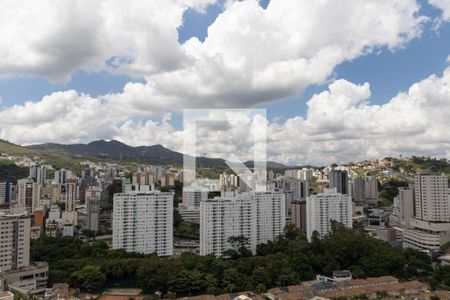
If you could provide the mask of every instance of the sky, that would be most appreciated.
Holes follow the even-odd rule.
[[[268,159],[289,164],[328,164],[401,155],[421,155],[450,158],[450,71],[448,59],[450,54],[450,0],[370,0],[366,1],[298,0],[164,0],[124,2],[119,0],[99,1],[89,7],[76,0],[57,2],[49,0],[36,4],[24,0],[0,2],[0,123],[0,138],[24,145],[50,142],[65,143],[85,143],[100,139],[116,139],[134,146],[158,144],[183,152],[183,108],[266,108],[268,123]],[[241,149],[251,144],[252,135],[244,129],[214,134],[199,149],[210,156],[223,156],[224,149],[247,156]],[[238,127],[250,126],[254,120],[242,118]]]

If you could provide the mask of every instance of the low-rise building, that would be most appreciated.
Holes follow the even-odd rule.
[[[2,272],[0,272],[0,287],[6,288],[11,291],[15,291],[25,295],[35,292],[36,290],[40,290],[44,291],[47,285],[49,268],[47,262],[35,262],[34,264],[16,269]]]

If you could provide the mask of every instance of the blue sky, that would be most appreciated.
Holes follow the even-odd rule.
[[[322,163],[381,157],[402,154],[427,155],[450,158],[450,69],[448,59],[450,52],[450,3],[445,0],[369,0],[361,1],[269,0],[228,0],[137,0],[131,5],[118,1],[100,0],[88,8],[77,1],[66,1],[56,8],[52,0],[36,4],[23,0],[3,6],[4,15],[16,17],[0,19],[0,137],[22,145],[48,142],[67,143],[84,143],[100,139],[116,139],[134,146],[160,144],[181,152],[182,116],[176,112],[183,108],[254,107],[267,109],[271,160],[290,163]],[[216,149],[248,143],[247,131],[241,130],[214,144]],[[406,92],[414,83],[414,89],[391,101],[400,92]],[[329,90],[318,98],[311,96]],[[92,73],[82,70],[101,70]],[[362,101],[370,96],[370,103]]]
[[[440,11],[428,5],[426,1],[421,1],[421,13],[427,15],[430,19],[421,37],[414,39],[403,48],[392,51],[381,49],[371,54],[341,64],[336,67],[332,79],[344,79],[361,84],[366,82],[370,83],[372,93],[371,104],[383,104],[399,92],[407,90],[410,85],[433,74],[440,75],[447,65],[446,61],[450,51],[450,22],[444,23],[435,31],[433,19],[440,15]],[[134,78],[124,75],[111,74],[105,71],[98,73],[89,73],[82,71],[77,71],[69,82],[61,84],[54,84],[46,79],[26,76],[14,77],[0,80],[0,87],[1,107],[7,107],[30,100],[36,101],[53,92],[74,89],[79,92],[90,94],[93,97],[108,93],[120,93],[127,82],[145,82],[144,78]],[[306,115],[306,101],[315,93],[321,92],[327,88],[328,83],[309,86],[304,92],[296,97],[258,105],[258,107],[266,108],[269,119],[278,118],[282,120],[299,115]],[[190,9],[185,12],[183,26],[178,29],[180,43],[194,36],[203,41],[207,35],[207,28],[223,10],[222,4],[209,6],[205,13]],[[175,115],[172,122],[178,129],[181,125],[181,119],[179,115]],[[268,4],[269,0],[261,0],[260,5],[265,8]]]

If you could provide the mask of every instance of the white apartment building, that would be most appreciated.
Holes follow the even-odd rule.
[[[298,169],[286,170],[285,173],[285,177],[290,178],[295,178],[297,179],[309,181],[312,180],[313,176],[313,170],[304,168],[302,169]]]
[[[414,187],[400,187],[398,190],[399,194],[394,200],[394,205],[393,214],[391,215],[389,220],[391,225],[399,226],[409,228],[410,226],[410,221],[414,216]]]
[[[319,233],[320,237],[324,237],[331,232],[331,219],[343,224],[346,228],[352,228],[352,204],[351,197],[343,194],[337,193],[336,188],[331,189],[324,189],[323,193],[307,197],[306,204],[307,232],[307,237],[310,241],[314,231]]]
[[[403,232],[403,247],[408,248],[412,248],[421,250],[438,251],[441,246],[450,240],[450,218],[448,177],[443,175],[426,175],[422,174],[416,176],[414,189],[415,199],[415,212],[414,217],[410,218],[408,226]]]
[[[204,201],[208,199],[208,191],[204,190],[196,190],[193,188],[189,188],[189,187],[183,189],[183,197],[182,202],[183,206],[187,208],[192,210],[195,209],[199,210],[201,201]]]
[[[200,213],[200,205],[201,201],[204,201],[208,199],[208,191],[205,189],[197,190],[193,187],[187,187],[183,189],[183,196],[182,203],[178,207],[178,211],[182,217],[184,221],[195,223],[199,223]]]
[[[30,236],[31,218],[24,213],[19,213],[17,214],[8,214],[0,215],[0,272],[13,270],[30,265]]]
[[[169,192],[149,191],[136,191],[134,192],[114,194],[113,215],[113,249],[124,249],[130,252],[147,253],[155,253],[159,256],[171,256],[173,253],[173,206],[174,194]]]
[[[450,222],[450,216],[448,178],[447,176],[435,175],[417,175],[415,178],[415,217],[424,221],[443,222]]]
[[[79,187],[77,181],[74,179],[68,179],[65,184],[65,193],[64,197],[65,201],[65,211],[69,212],[73,212],[75,209],[79,194]]]
[[[228,241],[229,237],[243,236],[247,238],[249,243],[248,248],[255,254],[257,245],[274,239],[281,234],[285,226],[285,195],[282,193],[270,191],[266,192],[253,192],[223,196],[201,202],[200,207],[200,255],[207,255],[212,254],[216,256],[221,256],[225,250],[231,249],[231,245]]]
[[[34,212],[35,208],[37,207],[37,203],[39,199],[39,185],[35,183],[31,177],[26,178],[18,180],[17,185],[18,194],[17,195],[18,204],[19,204],[23,207],[27,208],[28,212]]]

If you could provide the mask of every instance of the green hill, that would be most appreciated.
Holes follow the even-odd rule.
[[[41,159],[46,163],[51,164],[55,168],[69,168],[73,170],[78,173],[81,172],[81,165],[79,164],[80,160],[73,156],[69,154],[56,150],[48,150],[42,151],[14,144],[4,140],[0,140],[0,153],[6,153],[12,156],[24,156],[32,158],[37,157]]]

